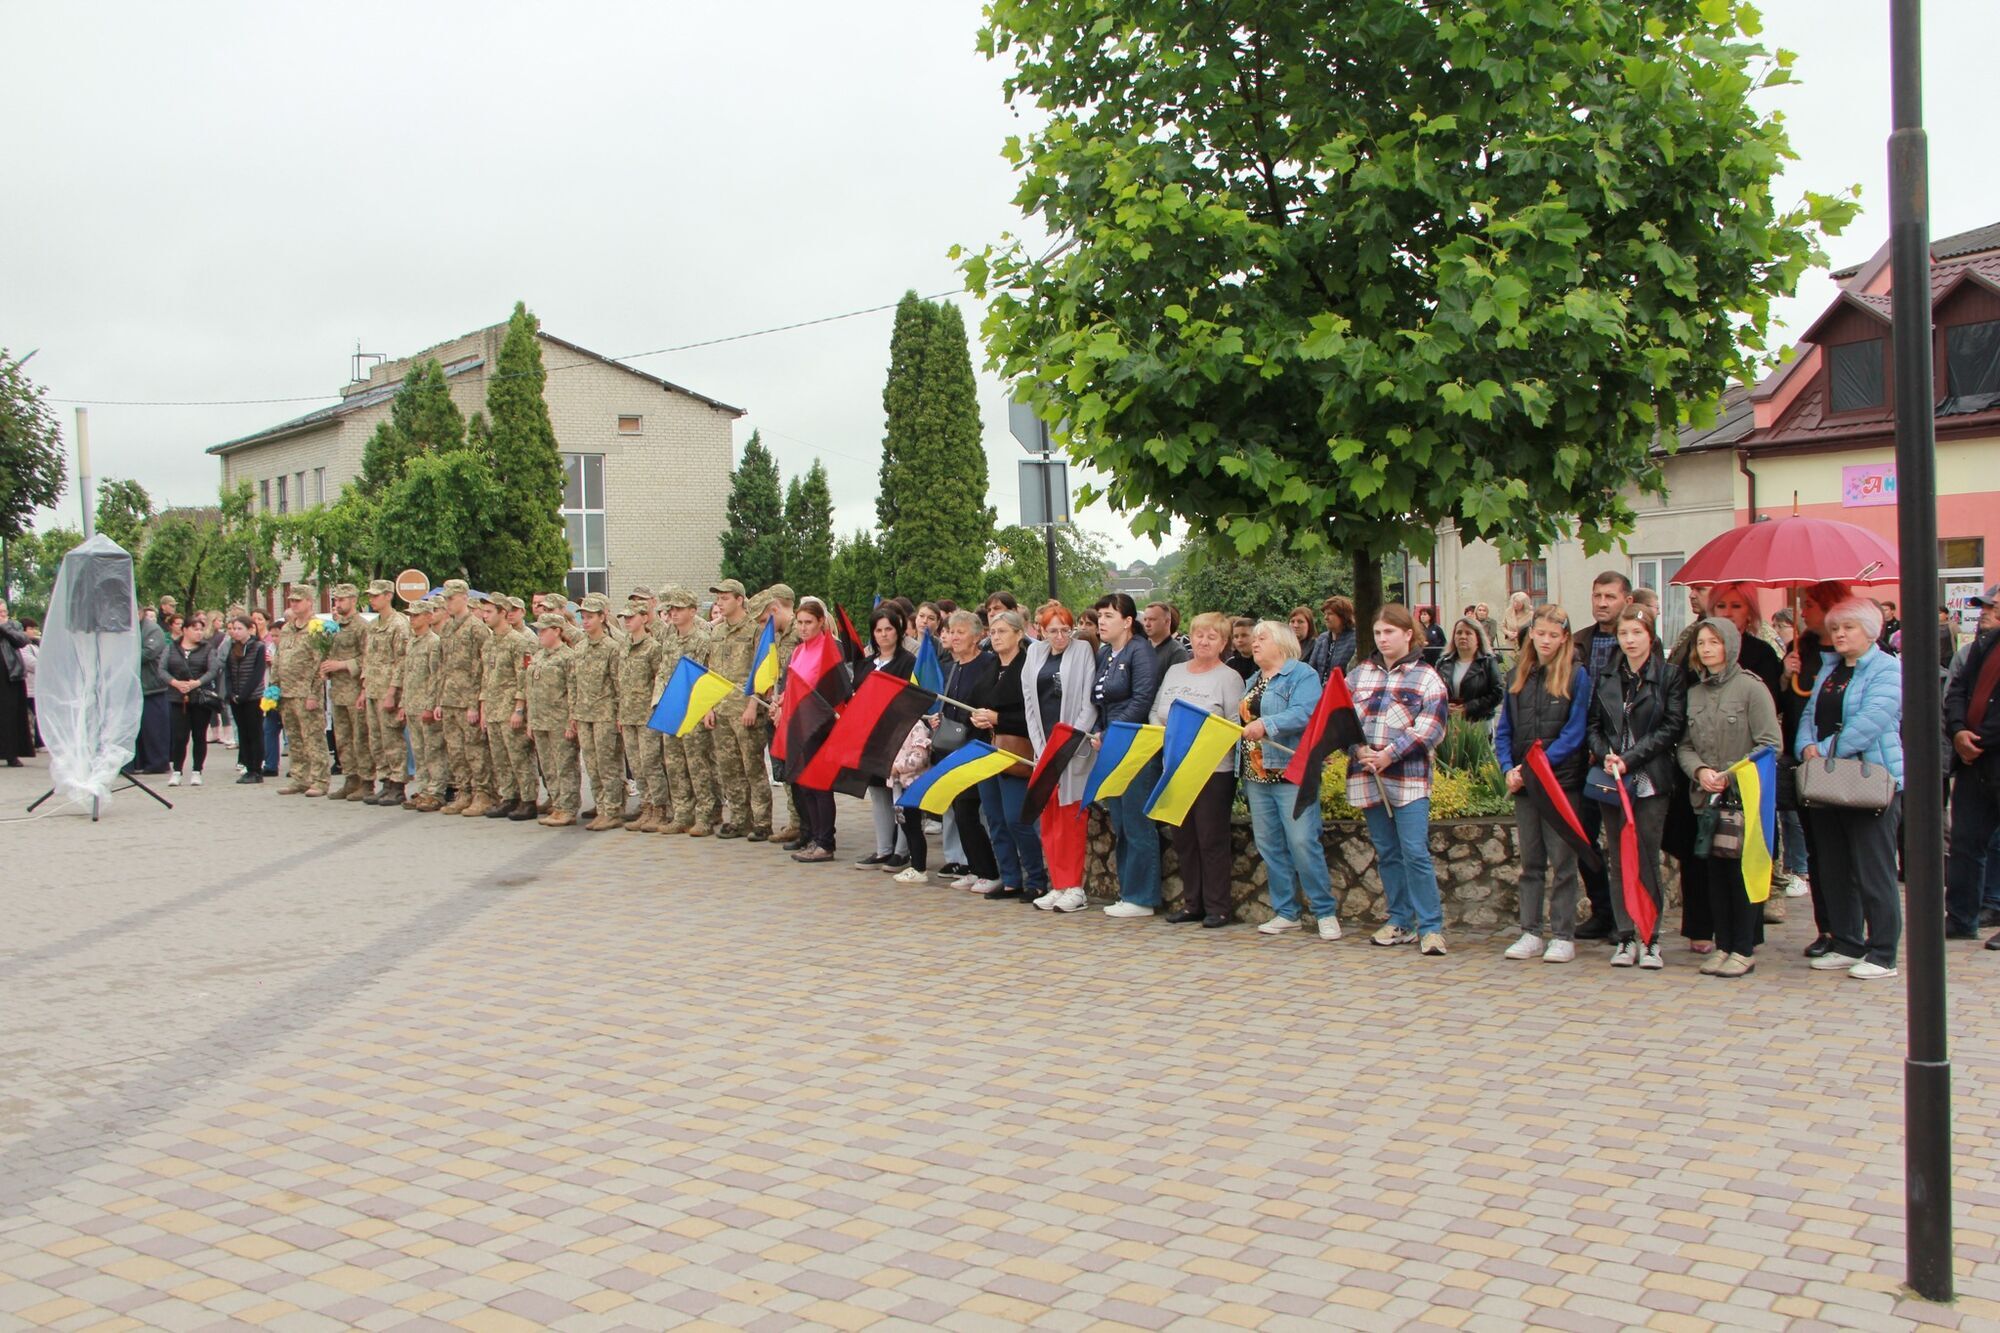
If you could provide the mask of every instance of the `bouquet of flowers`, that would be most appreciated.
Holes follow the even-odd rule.
[[[282,697],[280,687],[275,684],[266,684],[259,702],[259,707],[262,712],[268,713],[276,710]]]
[[[309,643],[317,656],[323,659],[331,652],[334,639],[340,631],[341,625],[328,613],[318,613],[308,620],[306,627]]]

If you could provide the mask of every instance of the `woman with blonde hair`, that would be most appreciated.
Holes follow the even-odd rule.
[[[1501,642],[1490,646],[1494,652],[1505,655],[1518,652],[1522,645],[1522,637],[1534,617],[1534,606],[1527,592],[1518,591],[1511,594],[1501,622]]]
[[[1205,928],[1220,928],[1234,921],[1231,866],[1230,814],[1235,792],[1234,752],[1224,756],[1210,773],[1180,825],[1171,830],[1184,889],[1181,908],[1166,919],[1173,923],[1199,922]],[[1174,702],[1180,701],[1233,721],[1245,692],[1243,678],[1221,660],[1230,637],[1230,618],[1215,612],[1204,612],[1189,622],[1190,659],[1167,668],[1157,691],[1150,715],[1153,724],[1165,725]]]
[[[1284,771],[1318,705],[1323,689],[1316,673],[1300,659],[1300,645],[1290,628],[1275,620],[1260,621],[1253,634],[1252,653],[1257,669],[1237,710],[1245,725],[1239,760],[1242,785],[1251,816],[1254,841],[1265,866],[1273,917],[1258,927],[1260,934],[1275,935],[1299,928],[1301,893],[1315,916],[1321,939],[1339,940],[1341,930],[1321,838],[1322,816],[1319,804],[1311,801],[1297,817],[1293,815],[1300,788],[1284,779]]]
[[[1573,811],[1579,809],[1588,757],[1585,745],[1592,690],[1587,663],[1581,662],[1564,608],[1551,604],[1536,611],[1501,707],[1495,737],[1495,752],[1509,791],[1514,794],[1522,861],[1519,895],[1520,938],[1504,952],[1508,959],[1538,958],[1551,964],[1573,961],[1580,882],[1576,851],[1529,793],[1528,784],[1535,780],[1524,768],[1531,748],[1539,742],[1555,779]]]

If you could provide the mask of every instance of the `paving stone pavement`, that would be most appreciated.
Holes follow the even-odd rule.
[[[1679,947],[1662,974],[1610,970],[1594,947],[1567,968],[1501,960],[1501,942],[1457,938],[1447,959],[1311,939],[1051,915],[835,865],[799,867],[769,847],[386,812],[232,785],[224,750],[205,789],[173,791],[173,813],[125,796],[96,827],[72,813],[12,823],[46,778],[43,762],[0,777],[0,1329],[1209,1329],[2000,1328],[2000,956],[1953,945],[1959,1301],[1934,1307],[1901,1292],[1901,990],[1804,970],[1801,924],[1780,927],[1751,979],[1702,979]],[[850,854],[868,818],[844,804]]]

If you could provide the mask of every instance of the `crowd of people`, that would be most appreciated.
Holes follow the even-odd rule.
[[[1659,600],[1610,571],[1594,581],[1587,623],[1516,594],[1499,620],[1475,604],[1446,629],[1435,607],[1383,606],[1364,629],[1344,595],[1276,620],[1205,612],[1182,626],[1177,609],[1112,593],[1086,609],[1050,601],[1030,611],[1002,591],[975,608],[894,597],[878,602],[843,670],[856,686],[872,671],[911,679],[928,638],[942,679],[939,708],[916,724],[868,792],[869,830],[856,866],[1065,914],[1085,908],[1086,783],[1109,726],[1164,722],[1176,701],[1228,719],[1243,730],[1173,828],[1147,816],[1162,761],[1155,755],[1103,806],[1115,844],[1116,919],[1149,919],[1163,910],[1162,843],[1175,847],[1184,893],[1167,922],[1221,928],[1235,921],[1229,825],[1241,795],[1275,915],[1258,930],[1342,936],[1321,838],[1321,809],[1284,776],[1336,672],[1351,698],[1363,741],[1348,752],[1346,797],[1365,817],[1389,916],[1371,942],[1445,954],[1445,917],[1429,842],[1433,756],[1453,716],[1488,725],[1519,828],[1521,929],[1506,958],[1571,963],[1581,941],[1603,941],[1612,967],[1661,968],[1666,860],[1679,866],[1682,935],[1707,975],[1734,979],[1755,972],[1766,925],[1785,920],[1785,898],[1809,897],[1815,926],[1808,966],[1866,980],[1895,976],[1900,934],[1901,678],[1882,607],[1833,582],[1811,588],[1766,626],[1755,591],[1731,584],[1690,592],[1691,625],[1670,645],[1659,638]],[[390,582],[331,587],[331,615],[315,616],[316,588],[291,584],[279,626],[243,609],[181,616],[168,600],[142,616],[146,718],[134,767],[198,784],[212,739],[236,744],[241,783],[260,783],[291,756],[281,794],[565,827],[774,842],[802,865],[836,861],[836,805],[830,793],[793,783],[770,749],[785,716],[785,667],[803,644],[842,631],[826,604],[780,583],[754,594],[727,578],[707,590],[637,588],[625,602],[476,592],[459,580],[399,612]],[[1980,633],[1951,663],[1944,734],[1952,825],[1948,936],[1963,939],[1999,922],[2000,765],[2000,586],[1981,599]],[[1776,891],[1756,902],[1742,870],[1740,769],[1765,748],[1779,756]],[[767,687],[732,692],[684,736],[648,726],[666,684],[686,657],[733,683],[751,682],[766,629],[777,664]],[[930,768],[973,739],[1022,761],[962,792],[939,821],[899,800]],[[1878,809],[1802,804],[1793,789],[1800,765],[1858,758],[1891,778]],[[1025,817],[1029,773],[1062,727],[1087,735],[1036,818]],[[32,642],[0,612],[0,685],[32,674]],[[1531,760],[1566,797],[1558,809],[1531,790]],[[1635,917],[1628,876],[1654,904]]]

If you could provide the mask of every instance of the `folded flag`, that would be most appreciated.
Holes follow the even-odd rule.
[[[915,662],[911,678],[916,685],[933,693],[943,692],[944,684],[944,675],[935,638],[927,629],[922,635],[915,657]]]
[[[1329,674],[1315,711],[1283,772],[1283,780],[1299,787],[1292,814],[1295,819],[1317,803],[1325,764],[1332,754],[1364,743],[1365,737],[1343,672],[1336,670]]]
[[[1107,728],[1083,792],[1082,803],[1086,805],[1122,794],[1145,764],[1159,752],[1164,742],[1164,727],[1130,722],[1113,722]]]
[[[1183,699],[1175,699],[1170,706],[1162,747],[1163,771],[1151,794],[1144,813],[1153,820],[1178,827],[1222,759],[1236,744],[1244,728]]]
[[[1583,827],[1577,813],[1556,776],[1540,741],[1535,741],[1529,748],[1522,764],[1526,781],[1524,791],[1531,803],[1562,839],[1574,849],[1581,865],[1594,872],[1602,867],[1602,857]]]
[[[859,634],[844,605],[836,603],[837,618],[845,659],[849,665],[857,665],[868,657],[865,643]]]
[[[1076,754],[1088,740],[1088,733],[1078,730],[1066,723],[1059,723],[1048,735],[1041,755],[1030,778],[1021,813],[1021,824],[1032,824],[1038,821],[1048,802],[1056,797],[1062,777]]]
[[[754,696],[768,692],[777,683],[779,675],[779,657],[776,647],[775,621],[767,618],[753,655],[752,668],[742,687],[745,696]]]
[[[919,718],[936,708],[936,696],[884,671],[871,672],[841,710],[838,719],[812,758],[799,771],[796,780],[801,786],[817,790],[838,790],[843,773],[855,773],[865,780],[886,781],[901,746]]]
[[[1644,883],[1640,868],[1640,848],[1635,817],[1627,784],[1622,775],[1616,781],[1623,818],[1620,834],[1622,895],[1638,939],[1645,944],[1655,944],[1660,907]]]
[[[1745,819],[1744,840],[1741,855],[1741,871],[1748,898],[1753,903],[1762,903],[1769,898],[1775,849],[1774,843],[1777,821],[1775,801],[1777,781],[1775,751],[1766,745],[1757,749],[1731,767],[1727,775],[1735,780]]]
[[[677,664],[648,721],[648,726],[653,730],[677,737],[689,736],[708,713],[738,688],[734,682],[684,655]]]
[[[899,796],[896,803],[900,808],[916,807],[930,814],[942,816],[957,797],[980,782],[1006,772],[1025,761],[981,741],[967,742],[941,762],[928,769]]]

